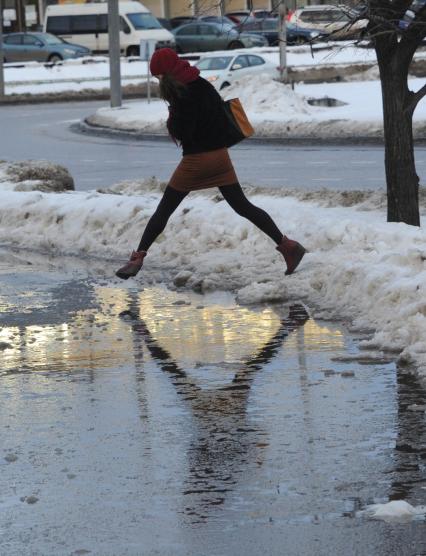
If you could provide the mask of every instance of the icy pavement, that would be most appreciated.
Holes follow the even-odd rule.
[[[218,292],[202,296],[192,292],[168,290],[160,284],[143,288],[143,279],[122,284],[109,277],[111,269],[103,261],[91,262],[90,272],[75,259],[50,259],[25,252],[0,251],[0,553],[10,556],[52,556],[93,554],[101,556],[186,555],[230,556],[239,555],[410,555],[426,553],[425,517],[418,509],[426,503],[426,392],[409,372],[402,373],[391,360],[366,360],[356,344],[369,333],[352,336],[341,323],[314,321],[296,298],[291,303],[245,307],[237,305],[231,295]],[[391,506],[397,518],[390,522],[369,518],[366,507],[401,499],[417,509],[407,520],[406,503]],[[404,519],[398,520],[398,510],[405,507]]]

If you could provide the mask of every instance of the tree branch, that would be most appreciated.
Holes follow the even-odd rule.
[[[407,103],[406,110],[411,110],[413,113],[415,109],[420,100],[426,95],[426,85],[424,85],[416,92],[411,92],[410,99],[409,103]]]

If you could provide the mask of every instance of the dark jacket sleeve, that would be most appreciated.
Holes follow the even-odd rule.
[[[169,117],[167,123],[168,130],[171,136],[182,142],[192,141],[197,123],[198,113],[197,115],[198,105],[193,100],[185,96],[169,107]]]

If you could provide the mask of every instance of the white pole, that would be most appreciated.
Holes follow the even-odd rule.
[[[288,79],[287,63],[286,50],[287,43],[286,28],[286,6],[284,1],[282,1],[279,6],[279,48],[280,70],[280,81],[286,83]]]
[[[120,34],[118,0],[108,0],[108,24],[109,46],[110,85],[110,101],[111,107],[120,107],[122,104],[121,77],[120,64]]]
[[[4,59],[3,46],[3,0],[0,0],[0,99],[4,98],[5,93],[4,78],[3,63]]]

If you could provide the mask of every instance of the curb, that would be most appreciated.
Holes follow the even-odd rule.
[[[383,146],[384,143],[383,138],[364,136],[342,138],[338,136],[322,137],[293,136],[289,137],[271,136],[272,137],[254,136],[246,139],[242,145],[247,144],[304,145],[329,145],[333,146],[346,145],[361,145],[365,144],[372,145]],[[85,134],[95,136],[112,137],[130,141],[170,141],[169,135],[164,134],[144,133],[137,131],[118,129],[91,123],[86,120],[70,125],[70,130],[75,133]],[[417,140],[417,145],[421,142],[426,143],[426,138]]]

